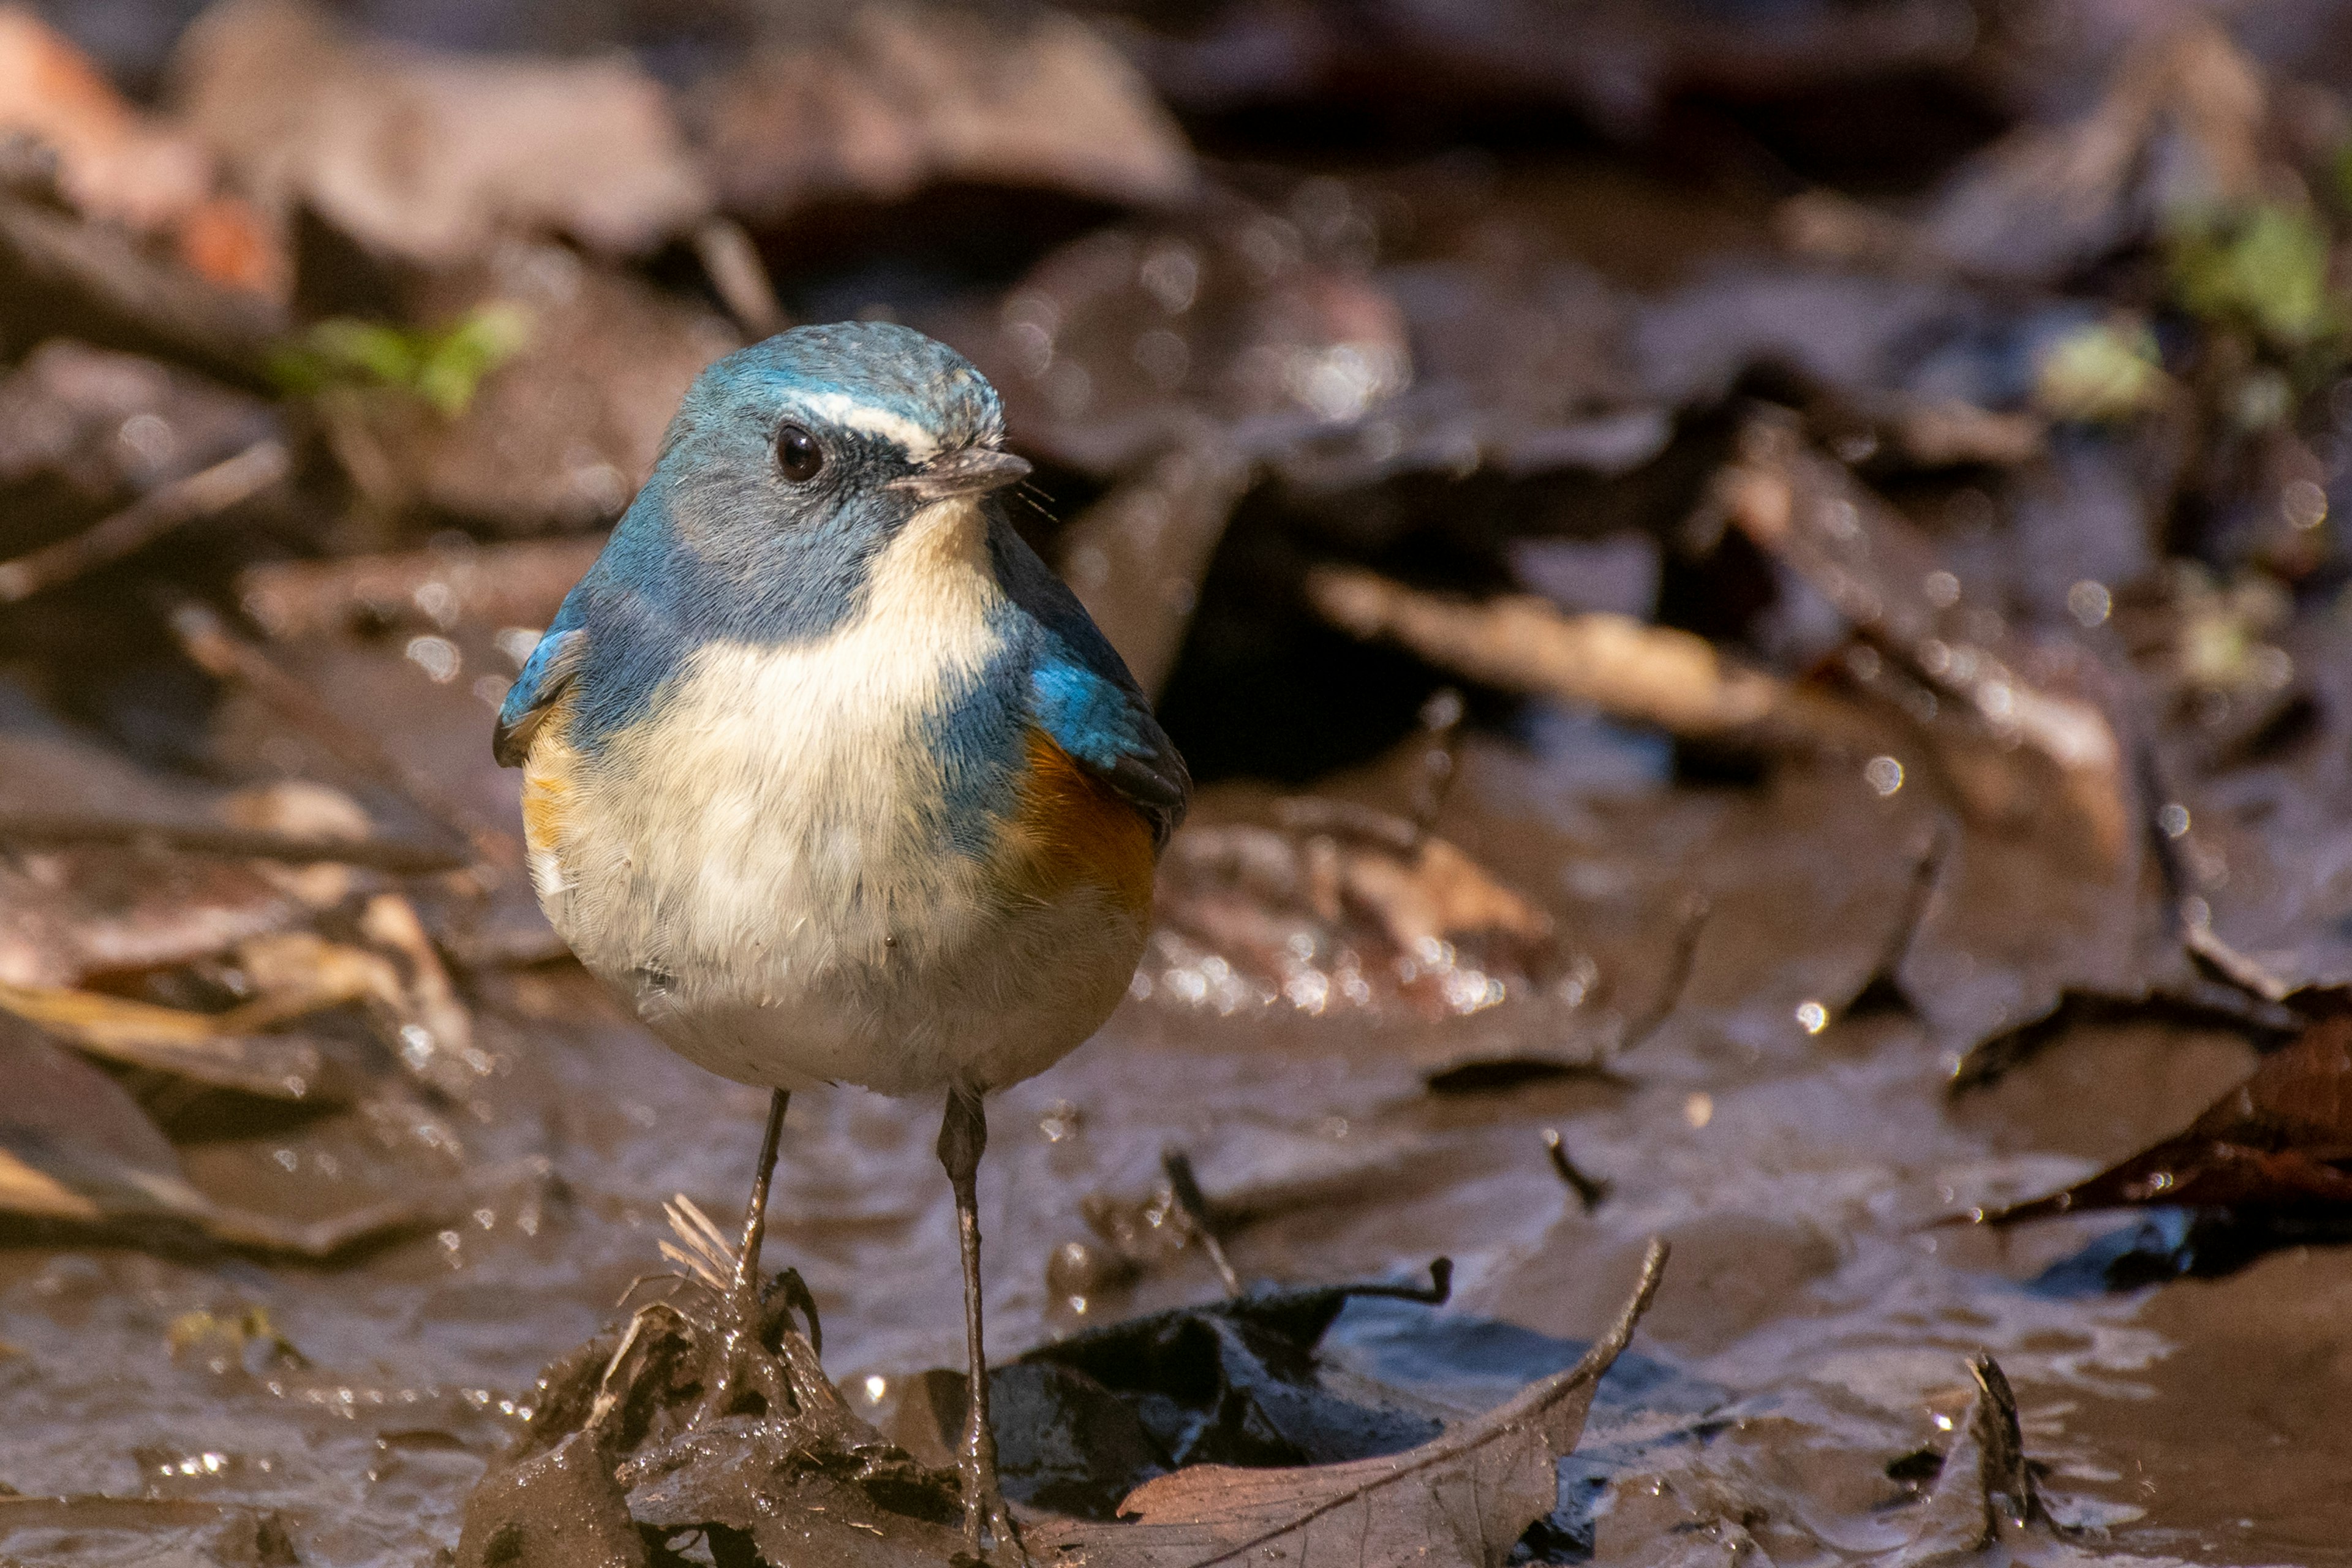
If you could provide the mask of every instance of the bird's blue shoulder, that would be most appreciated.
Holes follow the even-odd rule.
[[[1189,806],[1192,781],[1181,757],[1152,715],[1148,700],[1122,660],[1075,596],[1007,524],[1000,521],[992,529],[991,546],[996,575],[1016,625],[1009,629],[1008,645],[1018,650],[1025,679],[1025,717],[1073,759],[1113,786],[1152,823],[1156,841],[1165,844]]]

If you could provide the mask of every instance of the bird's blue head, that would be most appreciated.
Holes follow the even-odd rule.
[[[917,513],[940,500],[983,496],[1023,477],[1030,465],[1001,449],[1004,420],[997,392],[960,353],[913,330],[885,322],[797,327],[714,363],[698,376],[669,428],[655,473],[617,533],[608,564],[634,579],[630,587],[662,597],[690,595],[704,624],[756,635],[813,634],[851,613],[873,562]]]

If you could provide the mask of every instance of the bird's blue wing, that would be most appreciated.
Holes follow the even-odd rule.
[[[575,677],[587,651],[587,634],[573,601],[568,599],[525,663],[502,702],[493,737],[493,754],[499,766],[519,766],[527,760],[532,739]]]
[[[1113,787],[1151,822],[1156,843],[1164,845],[1189,807],[1192,784],[1186,764],[1150,711],[1150,704],[1122,660],[1068,589],[1008,527],[998,527],[993,540],[999,579],[1008,596],[1032,621],[1035,636],[1029,674],[1029,716],[1068,756]]]

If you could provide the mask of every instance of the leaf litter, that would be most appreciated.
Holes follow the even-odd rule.
[[[2321,1418],[2264,1474],[2134,1432],[2200,1394],[2182,1368],[2221,1345],[2326,1342],[2297,1313],[2338,1255],[2263,1253],[2336,1222],[2326,997],[2351,974],[2336,843],[2352,792],[2343,768],[2341,109],[2304,46],[2204,20],[2133,34],[2011,31],[1941,5],[1601,10],[1563,56],[1505,4],[1447,19],[1087,5],[979,20],[934,7],[631,25],[489,6],[473,33],[393,6],[394,42],[297,5],[232,5],[109,80],[47,23],[0,27],[0,338],[8,745],[0,761],[0,978],[26,1096],[6,1135],[11,1394],[29,1414],[0,1476],[56,1495],[0,1508],[0,1551],[37,1557],[61,1531],[234,1561],[413,1561],[436,1551],[646,1563],[954,1549],[934,1429],[958,1391],[933,1376],[920,1142],[888,1109],[831,1110],[788,1164],[793,1275],[771,1336],[809,1396],[799,1447],[748,1409],[678,1443],[697,1358],[691,1286],[582,1353],[553,1405],[508,1394],[642,1265],[648,1192],[723,1190],[728,1093],[653,1059],[572,972],[530,902],[479,731],[703,363],[780,320],[883,314],[947,334],[997,378],[1040,475],[1019,521],[1099,614],[1213,785],[1164,874],[1150,984],[1091,1054],[1011,1103],[1037,1126],[992,1243],[1023,1279],[994,1320],[1037,1348],[997,1369],[1008,1446],[1054,1538],[1313,1544],[1351,1519],[1458,1553],[1654,1563],[1738,1552],[1910,1562],[2172,1549],[2273,1561],[2341,1536],[2285,1483],[2329,1457]],[[1453,1255],[1462,1342],[1589,1333],[1653,1230],[1682,1260],[1645,1331],[1665,1359],[1735,1383],[1684,1409],[1649,1381],[1558,1467],[1541,1420],[1473,1441],[1498,1403],[1575,1359],[1495,1361],[1466,1402],[1350,1360],[1349,1321],[1419,1302],[1242,1279],[1333,1279]],[[202,1319],[202,1353],[140,1395],[161,1426],[238,1434],[170,1462],[186,1499],[129,1500],[120,1401],[76,1380],[94,1358],[133,1381]],[[2205,1296],[2129,1296],[2091,1213],[2185,1193]],[[2073,1213],[2003,1237],[1915,1225],[1971,1193],[2051,1193]],[[2166,1050],[2239,1062],[2282,1047],[2185,1133]],[[1593,138],[1530,154],[1491,121],[1514,103]],[[2294,1424],[2284,1353],[2221,1378]],[[1354,1483],[1457,1438],[1440,1487]],[[698,1275],[720,1239],[688,1198],[671,1261]],[[499,1544],[497,1510],[527,1495],[569,1521]],[[518,1427],[515,1446],[461,1529],[458,1500]],[[816,1383],[818,1304],[849,1378]],[[1302,127],[1389,152],[1307,156]],[[1659,157],[1743,174],[1681,186]],[[1969,1415],[1950,1373],[1980,1342]]]

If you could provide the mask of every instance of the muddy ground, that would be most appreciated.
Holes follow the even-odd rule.
[[[1857,5],[950,7],[300,5],[0,8],[0,1562],[376,1564],[455,1562],[468,1495],[545,1412],[541,1372],[672,1286],[675,1197],[730,1223],[747,1186],[765,1098],[669,1058],[562,952],[530,904],[488,726],[508,681],[641,478],[680,389],[704,362],[782,322],[887,315],[944,336],[997,380],[1037,476],[1014,514],[1128,655],[1204,786],[1160,873],[1158,934],[1124,1005],[1092,1044],[997,1100],[980,1185],[996,1361],[1147,1313],[1251,1289],[1451,1277],[1445,1301],[1358,1298],[1269,1379],[1273,1427],[1201,1456],[1268,1467],[1400,1452],[1564,1369],[1616,1318],[1654,1237],[1672,1246],[1664,1282],[1514,1561],[1633,1563],[2351,1563],[2352,1055],[2336,1046],[2352,976],[2352,21],[2334,5]],[[942,1458],[928,1372],[961,1363],[953,1211],[932,1151],[939,1110],[841,1089],[793,1100],[766,1248],[814,1294],[826,1369],[855,1412],[925,1463]],[[1018,1370],[998,1399],[1013,1495],[1034,1510],[1111,1517],[1128,1489],[1181,1462],[1161,1428]],[[2007,1378],[2036,1504],[2000,1527],[1947,1531],[1977,1417],[1980,1355]],[[726,1531],[647,1524],[638,1562],[750,1563]]]

